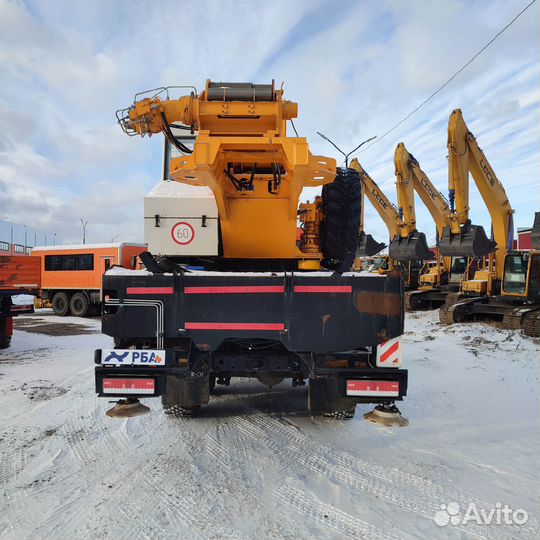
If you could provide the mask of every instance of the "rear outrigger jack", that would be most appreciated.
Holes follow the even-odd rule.
[[[402,417],[399,410],[394,403],[389,403],[385,404],[380,404],[376,406],[374,410],[364,414],[364,419],[370,422],[389,427],[397,426],[402,427],[406,426],[410,423],[406,418]]]
[[[134,398],[127,398],[125,399],[121,399],[116,402],[116,405],[107,411],[106,410],[106,415],[110,417],[122,418],[126,418],[138,416],[146,414],[150,411],[149,407],[142,404],[138,399]]]

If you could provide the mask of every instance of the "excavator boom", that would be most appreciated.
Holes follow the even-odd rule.
[[[350,167],[358,171],[364,188],[364,192],[387,226],[391,240],[389,248],[389,254],[392,259],[399,261],[423,260],[432,258],[424,233],[417,232],[414,219],[410,221],[402,219],[398,210],[388,199],[375,182],[363,168],[355,157],[351,162]],[[369,239],[366,238],[365,242],[367,246]],[[372,249],[377,249],[374,245]]]
[[[502,276],[505,255],[511,244],[513,226],[512,221],[512,210],[504,189],[472,133],[467,128],[460,109],[455,109],[450,116],[448,128],[449,190],[451,204],[453,211],[451,216],[452,226],[444,228],[440,243],[441,254],[448,256],[484,256],[495,251],[495,266],[498,280]],[[483,227],[471,224],[469,217],[469,173],[471,173],[490,214],[493,226],[494,241],[488,239]],[[459,235],[455,229],[456,221],[460,227]]]

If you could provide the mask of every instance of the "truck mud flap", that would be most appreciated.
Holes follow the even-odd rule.
[[[418,231],[414,231],[406,238],[401,238],[397,234],[391,242],[389,248],[389,256],[393,259],[398,261],[429,260],[433,258],[433,255],[427,244],[425,234]]]
[[[466,224],[462,226],[460,234],[452,234],[450,227],[445,227],[439,244],[439,249],[442,256],[446,256],[481,257],[493,252],[496,250],[496,243],[488,238],[483,227],[478,225]]]
[[[313,413],[337,412],[350,409],[359,403],[388,403],[403,399],[407,392],[408,374],[407,370],[382,368],[378,369],[355,370],[350,372],[344,371],[338,375],[313,378],[309,379],[308,410]],[[397,395],[380,396],[374,395],[355,396],[347,395],[347,386],[350,381],[368,383],[377,381],[397,383]]]
[[[162,396],[162,405],[166,409],[176,406],[188,408],[196,407],[209,402],[209,380],[208,376],[204,377],[179,377],[171,375],[166,376],[165,392]]]
[[[356,253],[357,257],[370,257],[375,255],[387,246],[385,243],[380,243],[375,240],[372,235],[361,232],[360,235],[359,242]]]

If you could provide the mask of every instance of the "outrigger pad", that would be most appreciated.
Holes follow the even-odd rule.
[[[356,253],[357,257],[370,257],[375,255],[385,248],[386,244],[375,241],[372,235],[361,232],[359,242]]]
[[[389,256],[393,259],[399,261],[424,260],[429,260],[433,258],[433,254],[427,244],[425,234],[414,230],[407,238],[401,238],[397,234],[391,242],[389,248]]]
[[[439,244],[440,254],[445,256],[482,257],[497,250],[496,242],[488,238],[483,227],[467,223],[462,226],[460,235],[452,235],[450,227],[445,227]]]

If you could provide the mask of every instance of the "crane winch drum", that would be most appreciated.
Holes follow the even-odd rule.
[[[393,259],[399,261],[424,260],[429,260],[433,258],[433,255],[429,247],[424,233],[418,231],[414,231],[407,237],[401,237],[397,235],[391,240],[389,247],[389,256]]]
[[[371,234],[366,234],[363,230],[360,234],[358,246],[357,251],[357,257],[370,257],[375,255],[386,247],[386,243],[380,243],[375,240]]]
[[[473,225],[470,223],[465,223],[461,228],[460,234],[452,234],[450,227],[445,227],[439,244],[439,249],[442,256],[482,257],[487,255],[496,251],[497,247],[496,242],[488,238],[483,227],[478,225]]]

